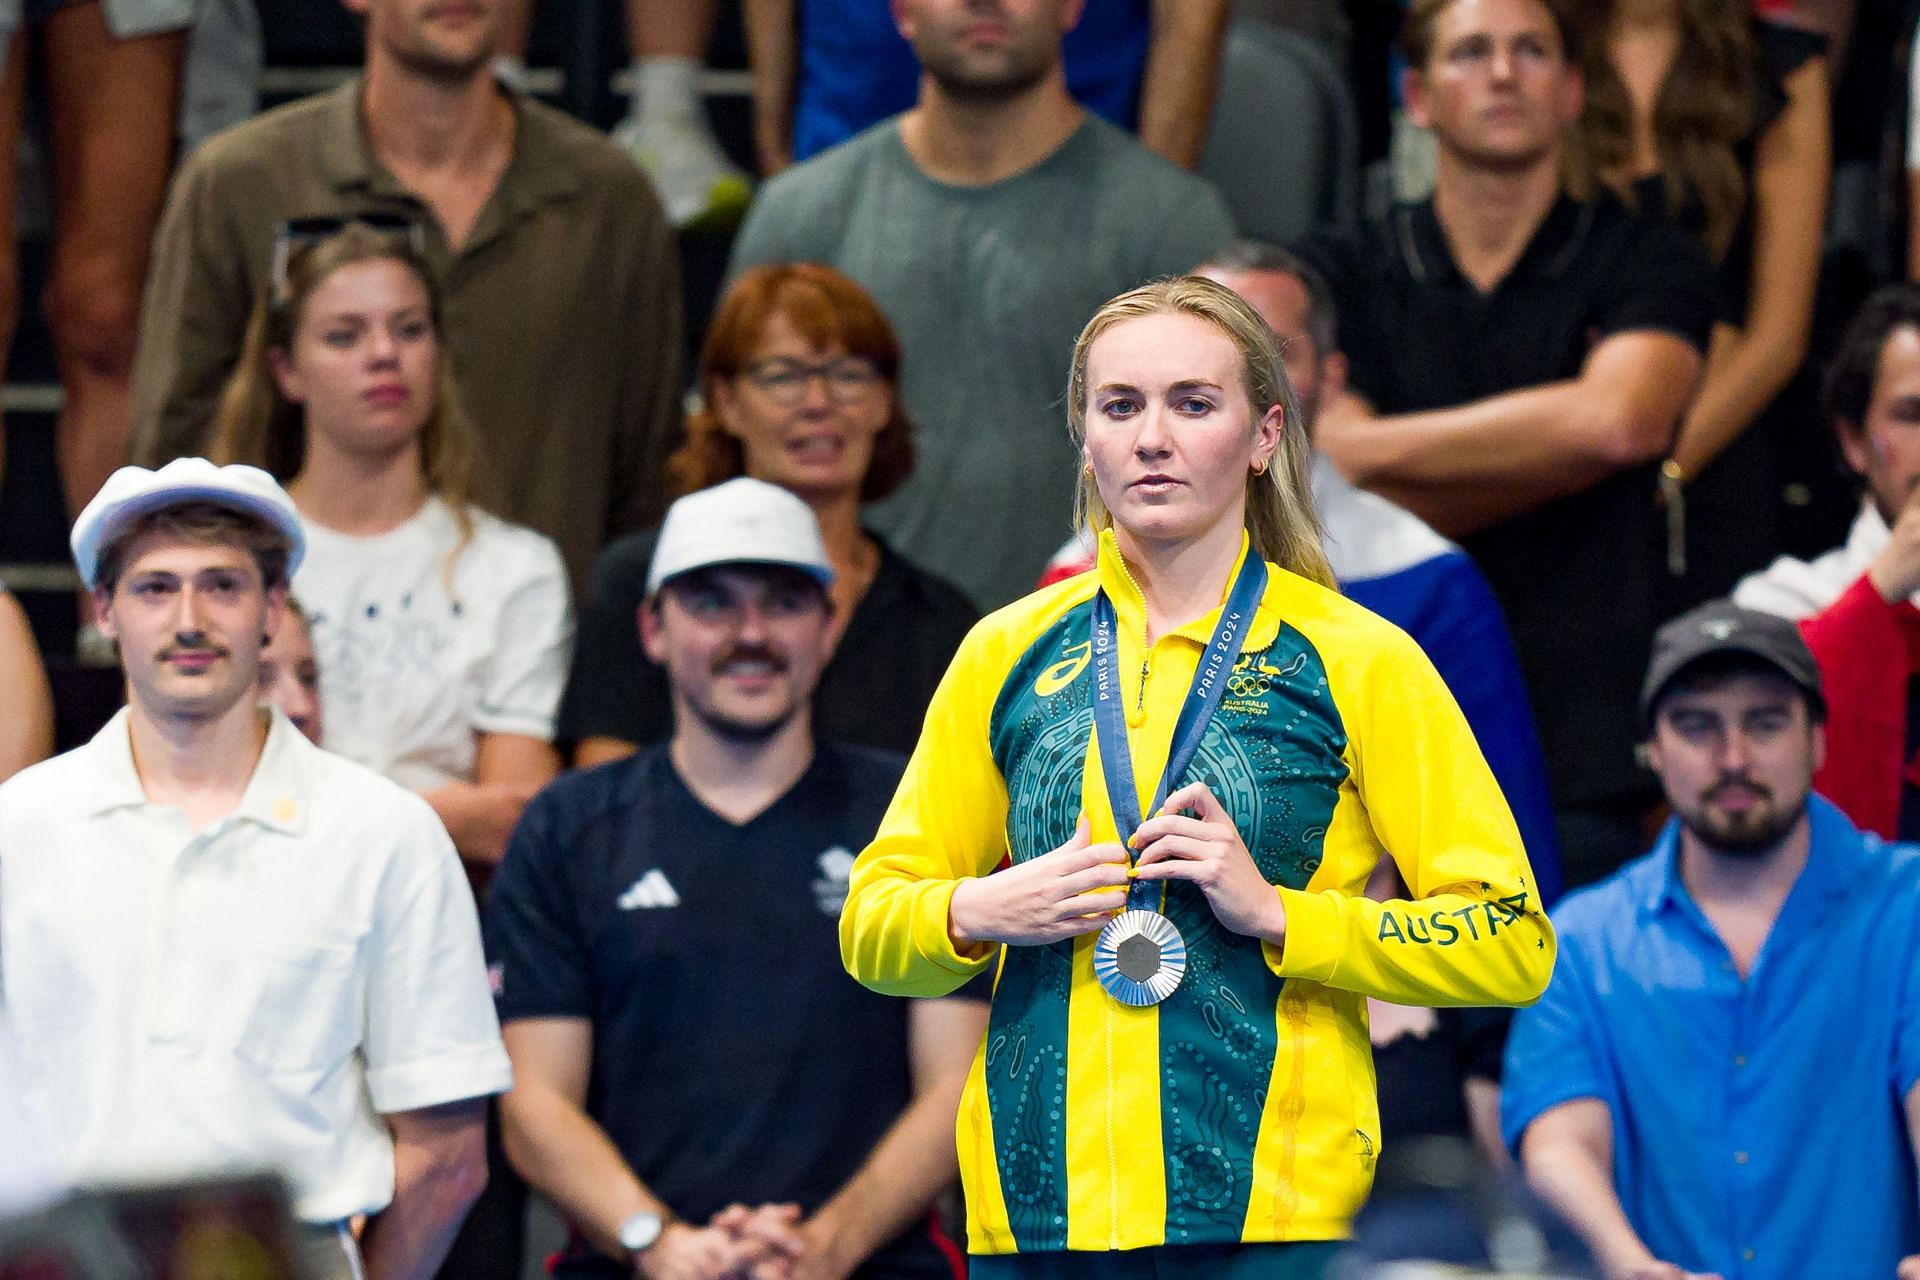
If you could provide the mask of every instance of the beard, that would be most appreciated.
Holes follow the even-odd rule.
[[[1732,780],[1724,780],[1703,795],[1696,805],[1683,809],[1675,806],[1682,825],[1712,852],[1729,857],[1756,860],[1764,858],[1776,850],[1804,816],[1806,799],[1804,791],[1789,806],[1776,803],[1771,792],[1750,780],[1742,779],[1737,784],[1760,794],[1762,802],[1741,813],[1727,814],[1714,808],[1712,802],[1718,792],[1730,785]]]

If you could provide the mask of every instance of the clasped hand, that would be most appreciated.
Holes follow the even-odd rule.
[[[752,1208],[736,1203],[714,1215],[705,1229],[682,1223],[668,1227],[655,1246],[644,1253],[639,1268],[645,1280],[841,1280],[851,1269],[851,1263],[836,1257],[825,1232],[813,1221],[803,1222],[797,1204],[771,1204]]]
[[[1044,945],[1096,930],[1125,908],[1125,887],[1133,880],[1186,880],[1200,887],[1220,922],[1234,932],[1278,943],[1284,938],[1285,916],[1277,894],[1254,863],[1231,818],[1205,784],[1194,783],[1170,795],[1158,815],[1142,823],[1130,842],[1139,852],[1136,869],[1129,873],[1126,850],[1116,843],[1092,843],[1088,821],[1083,813],[1072,838],[1055,850],[984,877],[960,882],[949,903],[949,928],[956,944],[1004,943],[1012,945]]]

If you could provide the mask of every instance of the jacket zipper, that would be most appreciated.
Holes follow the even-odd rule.
[[[1142,605],[1142,655],[1135,711],[1143,713],[1145,688],[1149,673],[1152,642],[1149,624],[1146,617],[1144,592],[1133,577],[1123,557],[1117,557],[1123,575],[1133,588]]]

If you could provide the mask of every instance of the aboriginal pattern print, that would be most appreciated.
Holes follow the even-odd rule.
[[[1005,947],[1003,967],[994,990],[985,1057],[985,1082],[1001,1186],[1011,1229],[1020,1252],[1066,1248],[1067,1179],[1065,1151],[1068,1021],[1074,943],[1065,940],[1049,946]],[[1009,790],[1008,840],[1012,861],[1021,862],[1052,850],[1070,839],[1081,807],[1086,750],[1091,732],[1090,601],[1070,610],[1034,642],[1009,674],[996,702],[989,728],[992,751]]]
[[[1263,949],[1224,930],[1196,887],[1172,881],[1161,906],[1188,943],[1188,970],[1182,986],[1158,1007],[1168,1244],[1238,1239],[1251,1197],[1253,1156],[1277,1052],[1276,1008],[1283,983],[1266,964]],[[1231,814],[1263,875],[1272,883],[1303,889],[1319,866],[1322,842],[1344,780],[1346,739],[1320,657],[1300,633],[1283,625],[1270,647],[1238,658],[1224,698],[1180,784],[1203,781]],[[1068,1023],[1073,943],[1008,949],[992,1005],[985,1062],[985,1082],[1002,1191],[1016,1246],[1022,1252],[1065,1249],[1067,1234],[1065,1135]],[[1039,637],[1010,672],[995,705],[990,730],[992,752],[1009,789],[1008,841],[1015,863],[1066,843],[1080,809],[1092,723],[1088,603],[1072,609]]]
[[[1168,1209],[1167,1244],[1215,1242],[1240,1236],[1251,1195],[1254,1151],[1277,1052],[1276,1008],[1284,982],[1267,965],[1263,948],[1224,929],[1196,886],[1169,881],[1164,909],[1188,943],[1188,970],[1182,986],[1158,1007],[1161,1066],[1161,1121]],[[1302,890],[1319,867],[1322,844],[1347,773],[1343,758],[1347,740],[1318,655],[1299,633],[1283,624],[1272,646],[1237,660],[1224,701],[1179,785],[1202,781],[1232,817],[1263,876],[1270,882]]]

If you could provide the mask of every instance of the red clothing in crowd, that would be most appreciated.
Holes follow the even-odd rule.
[[[1735,603],[1796,619],[1819,665],[1828,707],[1828,758],[1814,779],[1815,789],[1842,809],[1857,826],[1890,839],[1897,839],[1903,784],[1920,785],[1920,759],[1909,759],[1906,749],[1910,678],[1920,673],[1920,612],[1910,600],[1887,604],[1866,576],[1866,569],[1889,541],[1889,527],[1869,501],[1856,520],[1845,545],[1810,562],[1784,558],[1740,583],[1733,596]]]
[[[1897,837],[1903,783],[1920,785],[1920,760],[1907,758],[1908,682],[1920,669],[1920,611],[1908,600],[1889,605],[1863,573],[1829,608],[1798,623],[1820,667],[1829,709],[1827,760],[1815,777],[1815,788],[1842,809],[1858,826],[1892,840]]]

